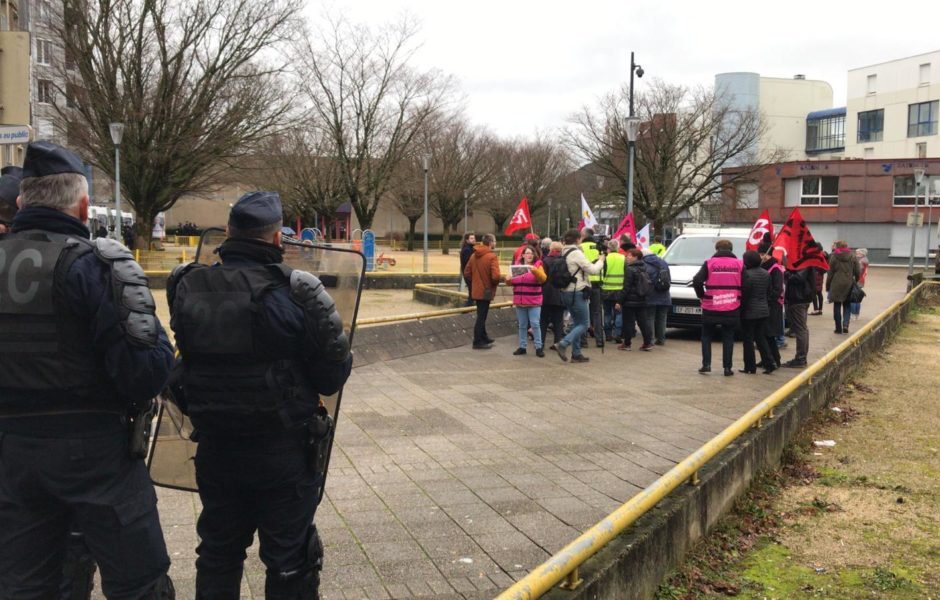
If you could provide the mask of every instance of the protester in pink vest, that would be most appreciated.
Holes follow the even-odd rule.
[[[542,284],[546,281],[547,277],[540,258],[538,248],[534,246],[525,246],[517,264],[527,266],[528,270],[523,273],[513,276],[507,276],[506,283],[513,287],[513,301],[519,326],[519,346],[514,355],[526,355],[528,331],[531,326],[537,357],[544,357],[543,344],[541,333],[540,321],[543,296]]]
[[[740,324],[741,286],[743,262],[734,255],[732,241],[721,239],[715,243],[716,254],[705,262],[699,271],[693,278],[693,286],[697,296],[701,300],[702,312],[702,366],[698,372],[703,374],[711,372],[711,345],[716,326],[720,326],[723,350],[722,357],[725,376],[733,376],[733,359],[734,335]]]

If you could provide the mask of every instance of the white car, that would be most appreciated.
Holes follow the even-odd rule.
[[[712,227],[686,227],[681,234],[669,246],[663,258],[670,266],[672,308],[667,319],[667,327],[697,327],[701,325],[701,306],[692,286],[692,279],[705,261],[715,253],[715,242],[720,239],[729,239],[733,244],[736,257],[742,258],[750,231],[748,229]]]

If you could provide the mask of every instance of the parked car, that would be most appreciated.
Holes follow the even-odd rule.
[[[742,257],[750,231],[742,228],[722,228],[718,226],[686,226],[683,231],[669,246],[663,258],[670,265],[672,308],[667,319],[667,327],[701,327],[701,306],[692,286],[692,279],[704,262],[714,254],[716,240],[727,239],[733,243],[735,256]]]

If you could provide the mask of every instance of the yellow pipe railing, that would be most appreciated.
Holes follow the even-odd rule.
[[[428,318],[432,318],[473,312],[477,309],[473,306],[470,306],[417,313],[360,319],[357,319],[356,326],[362,326],[380,324],[402,321],[418,320]],[[512,307],[512,302],[491,303],[491,309]]]
[[[774,392],[705,444],[615,511],[602,520],[498,596],[495,600],[535,600],[564,580],[562,587],[574,590],[581,582],[578,571],[580,566],[654,506],[663,498],[684,482],[698,485],[698,472],[707,462],[740,436],[765,418],[773,418],[773,409],[802,385],[809,381],[844,351],[858,344],[860,339],[882,323],[888,316],[913,299],[921,286],[939,284],[925,282],[896,302],[819,360]]]

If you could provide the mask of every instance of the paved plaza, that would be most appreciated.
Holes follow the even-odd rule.
[[[671,331],[665,346],[650,352],[622,352],[609,343],[604,354],[592,344],[587,350],[588,364],[563,364],[553,352],[542,358],[510,355],[517,345],[515,336],[502,337],[490,351],[472,351],[469,346],[358,367],[346,387],[325,499],[315,518],[327,550],[321,590],[323,599],[402,598],[491,598],[609,513],[709,439],[797,372],[785,368],[772,375],[721,377],[719,344],[715,345],[712,375],[699,375],[700,347],[696,332]],[[160,513],[173,564],[172,571],[180,599],[194,597],[195,521],[201,506],[196,495],[160,489]],[[853,331],[904,294],[904,269],[871,269],[861,321],[851,323]],[[811,360],[815,360],[846,338],[834,333],[830,304],[823,316],[811,316]],[[248,559],[242,597],[263,598],[264,569],[253,547]],[[782,352],[785,361],[793,356],[793,339]],[[736,369],[742,365],[740,343],[735,354]]]

